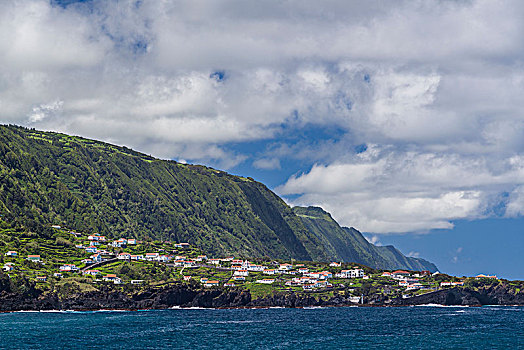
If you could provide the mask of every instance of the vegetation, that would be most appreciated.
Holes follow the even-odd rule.
[[[81,293],[101,291],[119,291],[130,294],[140,291],[146,292],[154,288],[176,284],[185,284],[194,289],[204,288],[206,279],[220,282],[212,288],[230,288],[249,291],[252,299],[289,295],[290,291],[299,296],[310,296],[327,300],[336,296],[362,298],[367,302],[378,302],[428,293],[444,288],[442,282],[463,282],[465,287],[476,291],[503,286],[513,294],[520,293],[523,286],[522,282],[483,278],[460,278],[442,274],[412,273],[412,283],[416,280],[419,286],[412,290],[400,285],[398,280],[382,276],[383,271],[358,264],[343,264],[335,266],[322,262],[300,261],[288,261],[280,259],[259,258],[251,259],[252,264],[262,265],[269,269],[278,269],[283,263],[293,263],[292,271],[269,275],[259,271],[250,271],[243,281],[234,280],[234,262],[229,259],[221,259],[220,264],[215,265],[205,258],[199,262],[203,254],[201,250],[192,246],[182,248],[169,241],[144,240],[122,247],[114,247],[111,241],[99,242],[98,248],[107,260],[95,266],[85,262],[93,254],[86,251],[85,247],[89,245],[88,234],[73,233],[63,229],[52,228],[48,237],[38,237],[0,218],[0,239],[3,243],[0,247],[0,267],[12,266],[12,270],[5,272],[0,271],[0,294],[34,295],[49,294],[63,298],[74,297]],[[321,273],[327,271],[332,273],[326,285],[305,290],[303,284],[289,283],[302,276],[299,268],[307,268],[309,273]],[[114,258],[121,252],[144,256],[148,253],[167,254],[171,259],[166,263],[142,260],[122,260]],[[363,269],[364,278],[344,278],[337,276],[343,269]],[[80,270],[65,272],[60,270],[61,265],[75,264]],[[27,261],[27,255],[36,253],[42,258],[40,262]],[[190,267],[177,266],[176,259],[193,262]],[[103,277],[113,274],[120,280],[117,284]],[[98,275],[83,274],[88,270],[98,270]],[[18,256],[7,256],[8,251],[16,251]],[[267,284],[259,282],[264,279],[274,280]],[[224,285],[233,282],[232,288]],[[47,277],[39,281],[38,277]]]
[[[66,251],[74,250],[69,237],[56,237],[50,225],[62,225],[79,232],[96,232],[109,237],[133,237],[147,241],[164,241],[187,242],[209,254],[223,256],[233,254],[240,256],[325,261],[355,261],[378,267],[412,268],[419,267],[433,271],[437,267],[422,260],[407,258],[394,249],[371,246],[356,230],[340,228],[334,221],[313,219],[298,209],[292,209],[264,185],[249,178],[233,176],[221,171],[202,166],[181,164],[174,161],[160,160],[127,148],[59,133],[44,132],[15,126],[0,126],[0,214],[23,234],[9,238],[21,240],[27,252],[47,254],[50,239]]]
[[[322,208],[316,207],[295,207],[293,209],[296,215],[299,216],[309,232],[321,239],[324,249],[328,251],[330,255],[339,257],[340,261],[350,261],[374,267],[378,269],[391,269],[402,268],[415,271],[420,270],[427,270],[433,272],[437,270],[436,266],[426,260],[419,258],[406,257],[402,253],[392,246],[376,246],[368,242],[359,231],[353,228],[340,227],[338,223],[326,212]]]

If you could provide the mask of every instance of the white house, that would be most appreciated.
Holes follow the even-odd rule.
[[[364,272],[363,270],[358,268],[354,268],[354,269],[347,270],[343,270],[335,275],[338,278],[363,278],[364,276]]]
[[[41,262],[41,260],[40,255],[28,255],[27,258],[27,260],[34,262]]]
[[[113,282],[115,284],[121,284],[121,279],[119,278],[114,274],[108,274],[102,278],[105,281]]]
[[[275,274],[275,270],[273,269],[266,269],[262,272],[265,274],[269,275],[273,275]]]
[[[275,279],[262,279],[260,280],[256,280],[256,283],[265,284],[271,284],[275,282]]]
[[[204,287],[208,287],[208,288],[210,287],[219,286],[219,281],[213,280],[208,280],[204,282]]]
[[[234,272],[234,276],[243,276],[245,277],[249,275],[249,271],[247,270],[237,270]]]
[[[174,245],[177,248],[189,248],[190,244],[189,246],[189,243],[178,243]]]
[[[82,273],[85,275],[90,275],[95,276],[99,274],[100,273],[102,273],[98,270],[87,270]]]
[[[7,251],[9,252],[5,253],[5,256],[16,257],[17,257],[17,252],[15,251]]]
[[[65,264],[61,266],[59,268],[61,272],[70,272],[77,271],[80,269],[73,264]]]
[[[328,265],[331,267],[340,267],[341,265],[341,263],[336,262],[332,262]]]
[[[148,261],[156,261],[158,259],[159,255],[158,253],[146,253],[145,258]]]
[[[96,253],[98,250],[96,246],[91,245],[91,246],[85,248],[85,251],[88,253]]]
[[[102,262],[102,258],[101,254],[95,254],[91,256],[91,260],[95,263]]]
[[[258,265],[249,265],[247,268],[248,271],[260,272],[265,270],[267,268],[266,266]]]
[[[122,260],[131,260],[131,254],[123,252],[118,254],[117,259]]]
[[[293,267],[293,265],[289,264],[285,263],[287,264],[280,264],[279,269],[280,270],[291,270]]]

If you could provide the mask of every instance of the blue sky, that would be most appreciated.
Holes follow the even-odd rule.
[[[458,274],[496,273],[504,277],[524,279],[522,251],[524,240],[521,231],[524,209],[524,26],[522,1],[349,1],[335,0],[247,1],[231,0],[217,1],[57,0],[22,0],[0,3],[0,121],[85,136],[127,146],[158,157],[212,166],[259,180],[285,198],[290,205],[318,205],[329,211],[343,225],[356,227],[377,244],[393,244],[406,253],[434,261],[443,271]]]

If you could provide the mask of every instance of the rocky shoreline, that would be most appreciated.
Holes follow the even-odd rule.
[[[175,307],[188,308],[254,308],[277,307],[293,308],[308,307],[363,306],[405,306],[430,304],[468,306],[495,305],[524,305],[524,293],[520,292],[515,294],[511,293],[502,286],[491,287],[478,290],[474,290],[466,288],[456,288],[441,290],[410,298],[385,299],[379,296],[365,296],[362,304],[354,304],[346,297],[339,295],[326,299],[316,298],[308,294],[284,293],[276,293],[268,297],[254,298],[248,290],[196,289],[183,285],[177,285],[158,289],[148,289],[132,293],[126,293],[108,288],[97,291],[78,294],[65,297],[61,297],[53,293],[46,294],[33,290],[23,294],[5,293],[0,294],[0,312],[52,310],[74,310],[79,311],[102,310],[126,310],[167,309]]]

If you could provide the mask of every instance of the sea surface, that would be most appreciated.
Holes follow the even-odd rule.
[[[524,349],[524,307],[505,307],[495,306],[473,307],[453,307],[422,306],[418,307],[383,308],[359,307],[295,309],[237,309],[227,310],[205,309],[178,309],[151,311],[45,312],[21,312],[0,314],[0,348],[5,349],[174,349],[408,349]]]

